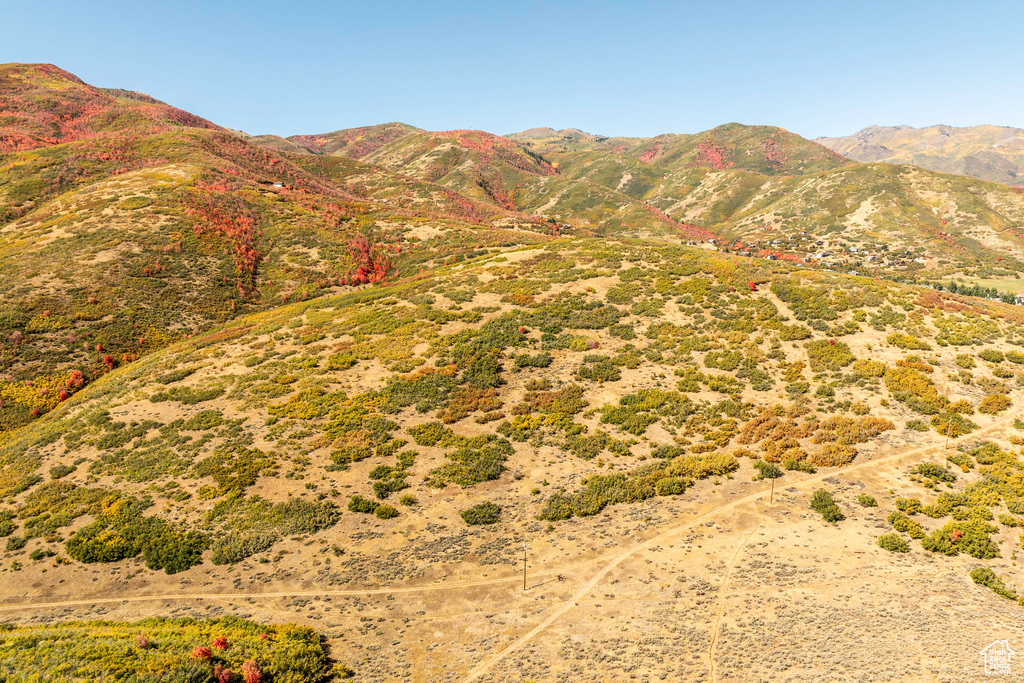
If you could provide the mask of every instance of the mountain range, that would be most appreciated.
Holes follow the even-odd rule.
[[[969,176],[1000,183],[1018,186],[1024,185],[1024,129],[987,125],[964,127],[936,125],[922,128],[906,126],[870,126],[850,136],[817,138],[815,141],[844,156],[860,162],[881,162],[895,164],[912,164],[933,171]]]

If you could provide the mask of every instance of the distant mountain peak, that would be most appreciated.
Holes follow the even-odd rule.
[[[906,125],[892,126],[869,126],[849,136],[817,138],[816,142],[857,161],[913,164],[934,171],[964,175],[1011,185],[1024,184],[1024,129],[986,124],[966,127],[936,124],[919,128]]]

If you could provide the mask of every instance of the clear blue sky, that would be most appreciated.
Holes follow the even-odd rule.
[[[815,1],[601,2],[442,2],[371,0],[357,3],[248,0],[244,2],[97,2],[39,0],[6,4],[0,14],[0,62],[52,62],[95,85],[139,90],[223,125],[254,133],[313,133],[397,120],[428,129],[477,128],[501,134],[536,126],[573,127],[608,135],[647,136],[667,132],[697,132],[725,122],[778,125],[807,137],[849,134],[867,125],[994,124],[1024,127],[1024,2]]]

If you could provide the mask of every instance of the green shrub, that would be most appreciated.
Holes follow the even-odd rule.
[[[801,381],[799,382],[794,382],[786,385],[785,390],[789,395],[796,396],[805,394],[809,391],[810,385],[807,381]]]
[[[188,569],[202,562],[202,553],[211,545],[208,535],[195,531],[181,531],[167,527],[157,534],[151,535],[143,545],[143,556],[147,567],[152,570],[164,569],[166,574],[171,575]]]
[[[606,359],[590,364],[584,364],[578,369],[576,374],[580,379],[599,382],[600,383],[618,381],[621,377],[621,372],[618,366],[614,364],[611,359]]]
[[[17,528],[17,524],[13,521],[16,513],[12,510],[0,510],[0,538],[10,536]]]
[[[925,537],[925,533],[919,522],[912,520],[901,512],[897,511],[893,511],[888,517],[888,521],[896,531],[907,533],[912,538],[919,539]]]
[[[496,523],[500,519],[501,513],[501,508],[496,504],[489,502],[484,502],[464,510],[460,511],[460,515],[467,525],[487,525]]]
[[[77,468],[73,465],[57,465],[49,468],[49,472],[51,480],[58,480],[73,473]]]
[[[743,355],[738,351],[731,351],[727,352],[721,351],[714,351],[706,354],[704,361],[705,366],[709,368],[714,368],[730,372],[736,370],[739,366],[743,359]]]
[[[837,371],[853,363],[856,359],[845,342],[833,342],[829,340],[815,340],[806,345],[811,372]]]
[[[899,534],[893,533],[889,533],[878,537],[877,544],[882,548],[891,552],[901,553],[905,553],[909,552],[910,547],[904,539]]]
[[[390,519],[395,517],[399,514],[397,509],[391,506],[385,504],[381,504],[376,507],[373,513],[377,518],[384,520]]]
[[[626,340],[631,340],[636,338],[633,326],[629,324],[617,324],[611,325],[608,329],[609,335]]]
[[[678,495],[684,492],[688,487],[692,485],[691,481],[682,477],[669,476],[658,480],[655,485],[655,491],[657,495],[661,496]]]
[[[131,196],[120,201],[120,208],[127,210],[135,210],[149,206],[154,202],[151,198],[142,196]]]
[[[908,515],[915,515],[922,510],[922,502],[917,498],[908,498],[902,497],[895,500],[895,505],[898,510]]]
[[[996,414],[1012,406],[1012,400],[1005,394],[990,394],[983,398],[978,408],[979,412],[986,414]]]
[[[701,456],[680,456],[669,462],[659,462],[632,470],[628,474],[594,475],[584,480],[582,488],[572,494],[556,493],[546,502],[537,519],[552,521],[568,519],[573,516],[588,516],[596,514],[610,504],[636,502],[648,499],[656,495],[675,495],[683,491],[699,479],[727,474],[736,470],[739,465],[734,457],[720,453],[713,453]]]
[[[277,533],[269,530],[252,530],[241,532],[232,532],[225,536],[215,538],[212,544],[211,560],[214,565],[232,564],[269,549],[280,539]]]
[[[431,486],[441,487],[448,483],[453,483],[466,487],[499,478],[505,469],[504,462],[514,451],[511,443],[492,434],[487,434],[467,441],[465,445],[445,455],[450,462],[430,471],[426,483]]]
[[[935,463],[922,463],[911,470],[911,473],[936,481],[952,483],[956,481],[956,475],[949,470]]]
[[[436,446],[445,447],[449,447],[456,444],[458,439],[450,428],[446,427],[441,422],[429,422],[408,428],[407,431],[417,445],[429,447]]]
[[[192,405],[212,400],[217,398],[224,394],[224,389],[220,387],[213,387],[204,389],[188,387],[173,387],[167,391],[157,392],[149,397],[150,402],[156,403],[160,402],[175,401],[187,405]]]
[[[812,334],[811,330],[801,325],[793,325],[779,324],[773,328],[777,331],[777,333],[780,341],[799,341],[810,338]]]
[[[378,502],[365,498],[357,494],[352,496],[348,504],[348,510],[357,513],[374,513],[380,505]]]
[[[877,507],[878,504],[875,498],[871,495],[862,493],[858,495],[857,502],[863,507]]]
[[[755,479],[773,479],[783,476],[783,471],[775,465],[761,460],[754,461],[754,468],[759,472]]]
[[[978,567],[970,572],[970,577],[976,583],[987,587],[997,594],[1005,598],[1015,600],[1017,599],[1017,595],[1014,590],[1005,586],[1001,578],[996,575],[994,571],[987,567]]]
[[[978,357],[988,362],[995,363],[1001,363],[1005,358],[1003,352],[993,349],[985,349],[978,353]]]
[[[223,424],[223,417],[220,411],[214,410],[205,410],[198,413],[184,422],[181,429],[191,431],[206,431],[217,427]]]
[[[378,480],[373,482],[372,486],[374,493],[377,498],[382,500],[388,497],[392,493],[411,487],[405,479],[407,473],[403,471],[395,471]]]
[[[931,422],[937,433],[941,435],[948,435],[952,437],[957,437],[968,434],[977,429],[977,425],[967,418],[962,415],[953,413],[941,413],[932,417]]]
[[[998,548],[989,535],[998,531],[996,527],[981,519],[969,519],[967,520],[955,520],[936,530],[930,535],[922,539],[922,547],[933,552],[937,552],[947,555],[956,555],[963,552],[980,559],[990,559],[999,556]]]
[[[275,504],[269,507],[265,512],[264,522],[274,527],[284,534],[288,535],[314,533],[334,526],[340,518],[341,514],[336,505],[330,501],[312,501],[299,498],[292,498],[285,502]]]
[[[924,350],[931,350],[930,345],[911,335],[903,333],[894,333],[889,335],[887,339],[888,343],[901,349]]]
[[[788,458],[783,461],[783,466],[786,470],[803,472],[813,474],[817,471],[813,464],[803,460],[799,460],[792,458]]]
[[[55,556],[56,553],[52,550],[40,548],[37,548],[30,553],[29,558],[34,561],[39,561],[46,558]]]
[[[652,450],[651,455],[652,458],[666,459],[672,459],[682,455],[685,453],[685,448],[681,446],[677,446],[664,444],[656,447]]]
[[[843,520],[845,517],[829,492],[824,489],[818,489],[813,493],[810,503],[810,508],[815,511],[821,514],[824,520],[828,522],[833,523]]]
[[[1011,350],[1006,352],[1005,356],[1007,360],[1015,364],[1024,364],[1024,354],[1013,350]]]
[[[178,369],[154,379],[155,382],[166,385],[179,381],[193,374],[198,368],[196,367],[188,367]]]
[[[967,472],[974,467],[974,463],[971,457],[964,453],[955,452],[947,455],[947,461],[956,465],[960,468],[962,472]]]
[[[550,366],[554,358],[548,352],[542,352],[535,355],[522,354],[515,356],[514,363],[517,368],[527,367],[546,368]]]
[[[1003,513],[999,515],[999,522],[1004,526],[1012,528],[1018,527],[1023,525],[1021,519],[1012,515]]]
[[[976,367],[976,363],[971,355],[967,354],[956,354],[955,361],[958,366],[965,369],[972,369]]]

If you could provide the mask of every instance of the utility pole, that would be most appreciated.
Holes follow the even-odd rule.
[[[523,556],[523,591],[529,590],[527,588],[527,558],[528,542],[524,541],[523,548],[524,555]]]
[[[775,477],[772,477],[771,480],[770,504],[770,505],[773,504],[774,487]]]
[[[948,448],[951,430],[951,426],[954,414],[951,411],[949,420],[947,424],[947,428],[946,441],[944,449],[944,452],[948,458]]]

